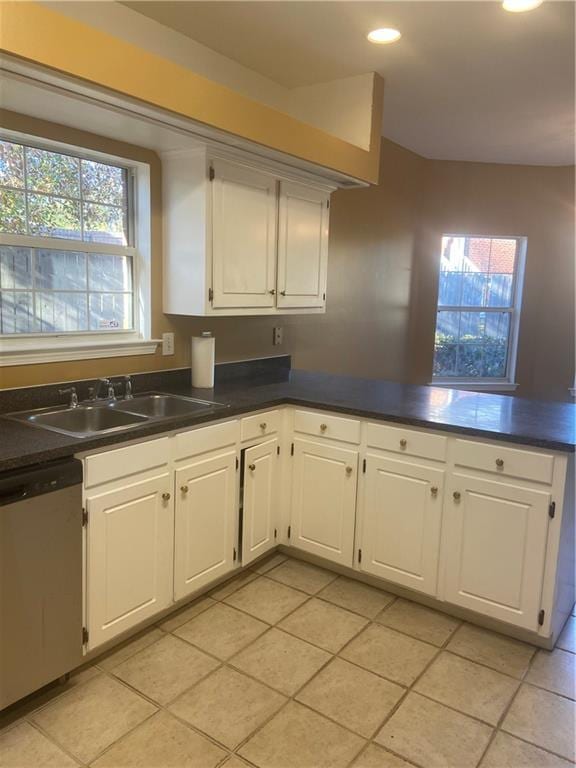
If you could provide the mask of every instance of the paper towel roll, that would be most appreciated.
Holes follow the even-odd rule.
[[[203,332],[200,337],[192,337],[191,342],[191,360],[192,386],[196,388],[212,388],[214,384],[215,344],[215,339],[209,331]]]

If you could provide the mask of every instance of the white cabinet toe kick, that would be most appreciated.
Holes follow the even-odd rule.
[[[84,461],[84,651],[91,654],[194,598],[280,546],[297,557],[319,562],[338,572],[545,647],[552,647],[574,605],[574,463],[568,454],[349,417],[323,411],[285,406],[79,456]]]

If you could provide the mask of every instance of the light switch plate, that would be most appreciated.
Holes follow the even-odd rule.
[[[174,355],[174,333],[170,332],[162,333],[162,354],[165,356]]]
[[[276,345],[281,345],[283,342],[283,328],[281,327],[274,327],[273,330],[273,345],[278,346]]]

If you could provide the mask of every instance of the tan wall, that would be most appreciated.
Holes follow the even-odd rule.
[[[428,161],[418,248],[417,276],[412,303],[412,323],[408,378],[419,383],[430,381],[439,265],[439,246],[442,233],[467,233],[489,235],[514,235],[527,237],[527,251],[516,377],[519,386],[516,395],[569,401],[574,374],[574,288],[575,284],[574,255],[574,167],[544,167],[437,161]]]

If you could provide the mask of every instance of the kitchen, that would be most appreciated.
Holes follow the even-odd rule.
[[[569,766],[574,760],[574,449],[574,3],[509,0],[502,3],[1,2],[0,11],[2,62],[0,200],[0,766],[346,766]]]

